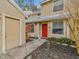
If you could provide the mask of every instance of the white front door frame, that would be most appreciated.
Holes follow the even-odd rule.
[[[23,45],[25,43],[24,39],[25,41],[25,35],[24,37],[25,31],[25,23],[21,17],[20,19],[20,41],[19,45]]]

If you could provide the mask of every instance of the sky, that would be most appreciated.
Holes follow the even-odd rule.
[[[38,5],[40,4],[41,0],[34,0],[35,5],[39,6]]]
[[[39,9],[40,5],[41,0],[34,0],[34,5],[36,5]],[[19,0],[13,0],[17,2]],[[27,0],[23,0],[25,1]],[[28,0],[28,1],[29,1],[30,0]]]

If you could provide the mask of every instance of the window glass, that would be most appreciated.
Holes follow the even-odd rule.
[[[52,29],[53,27],[52,32],[54,34],[63,34],[63,22],[53,22],[52,26],[53,25]]]
[[[31,32],[34,32],[34,24],[31,24]]]

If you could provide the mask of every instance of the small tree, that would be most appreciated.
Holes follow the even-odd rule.
[[[69,27],[72,33],[75,40],[76,45],[77,49],[77,53],[79,54],[79,40],[78,42],[79,38],[79,37],[77,33],[79,33],[79,29],[78,31],[76,27],[75,28],[76,23],[75,22],[77,18],[79,18],[78,13],[79,15],[79,4],[78,0],[73,0],[69,0],[68,3],[65,7],[66,7],[66,9],[69,14],[67,17],[67,20],[66,20]],[[71,8],[72,7],[68,7],[70,6],[73,5],[72,8],[76,9],[74,10],[74,14],[73,12]],[[73,23],[74,24],[71,24],[71,20]],[[79,21],[79,19],[77,20]],[[78,24],[77,26],[79,26]],[[69,2],[70,1],[70,4]]]

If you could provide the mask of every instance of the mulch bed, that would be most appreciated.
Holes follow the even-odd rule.
[[[59,45],[61,44],[51,43],[51,44],[48,49],[47,43],[42,44],[44,45],[38,47],[35,51],[30,54],[31,58],[29,59],[79,59],[79,57],[75,51],[76,51],[75,48],[74,48],[67,46]],[[26,57],[26,59],[27,59],[27,58]]]

